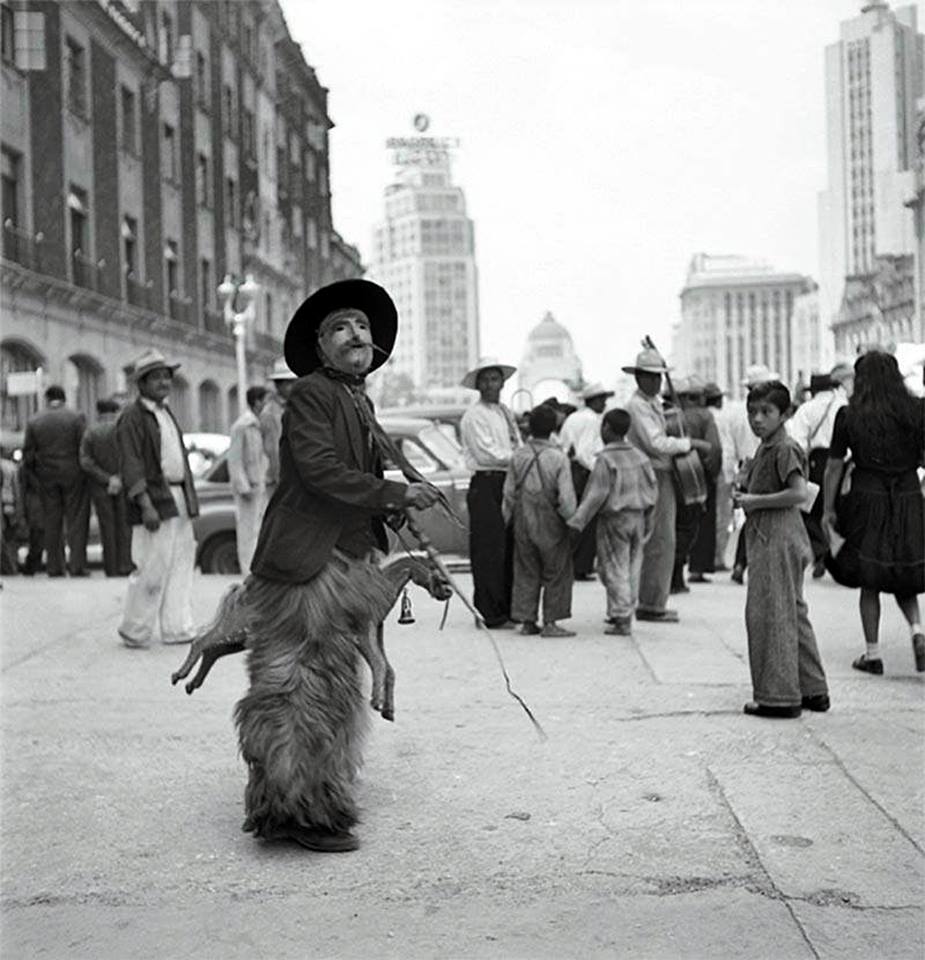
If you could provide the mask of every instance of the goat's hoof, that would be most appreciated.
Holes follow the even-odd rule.
[[[386,721],[394,722],[394,709],[387,707],[383,707],[380,712],[383,719],[388,720]]]

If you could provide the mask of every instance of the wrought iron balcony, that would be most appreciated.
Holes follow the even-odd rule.
[[[3,222],[2,241],[2,254],[4,258],[11,260],[28,269],[42,272],[42,247],[43,237],[42,233],[33,235],[19,228],[8,218]]]

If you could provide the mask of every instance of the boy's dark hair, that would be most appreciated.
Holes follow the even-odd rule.
[[[754,386],[749,390],[746,401],[746,406],[755,402],[765,401],[776,407],[783,415],[789,411],[792,402],[790,392],[786,386],[780,381],[768,381]]]
[[[99,414],[114,413],[120,410],[119,402],[111,398],[103,398],[96,401],[96,412]]]
[[[603,415],[603,423],[607,425],[611,432],[618,437],[624,437],[629,429],[631,422],[631,418],[628,412],[621,408],[612,408]]]
[[[247,389],[246,394],[246,400],[248,407],[252,408],[254,404],[264,399],[267,393],[267,389],[262,386],[252,386]]]
[[[58,400],[62,401],[66,400],[66,395],[64,389],[58,385],[51,385],[45,390],[44,394],[46,401]]]
[[[541,439],[548,438],[551,432],[555,429],[557,421],[556,411],[545,404],[541,404],[530,411],[528,419],[530,434],[534,437]]]

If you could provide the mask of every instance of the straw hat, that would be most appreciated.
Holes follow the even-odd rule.
[[[762,383],[779,380],[781,375],[776,371],[771,371],[765,364],[757,364],[746,367],[745,377],[741,382],[742,386],[752,387]]]
[[[504,381],[510,378],[516,370],[516,367],[502,363],[495,357],[488,356],[480,359],[476,367],[467,372],[461,382],[461,386],[471,389],[477,389],[476,384],[479,373],[484,370],[493,368],[500,370]]]
[[[163,368],[171,371],[171,373],[180,367],[180,363],[169,363],[161,352],[154,348],[148,348],[133,363],[131,369],[131,379],[137,381],[154,370]]]
[[[593,382],[583,389],[581,395],[582,399],[586,401],[598,396],[609,397],[614,396],[614,390],[609,390],[600,382]]]
[[[284,358],[280,357],[275,362],[272,370],[266,379],[274,381],[293,380],[298,378],[296,374],[289,368]]]
[[[284,355],[289,368],[298,376],[306,375],[322,365],[316,349],[318,330],[323,320],[336,309],[354,309],[362,311],[368,317],[373,344],[379,349],[373,350],[373,359],[369,369],[374,370],[383,364],[391,354],[397,334],[398,316],[394,302],[384,288],[368,280],[354,278],[335,282],[317,290],[298,307],[288,325],[284,340]]]
[[[687,377],[684,377],[675,382],[675,391],[678,395],[695,396],[703,394],[706,386],[705,381],[695,374]]]
[[[658,351],[651,348],[646,348],[637,354],[635,364],[631,366],[625,366],[621,368],[623,372],[634,374],[637,373],[656,373],[661,374],[667,372],[669,369]]]

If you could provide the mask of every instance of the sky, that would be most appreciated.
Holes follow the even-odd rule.
[[[621,366],[632,361],[646,333],[667,354],[690,258],[697,252],[744,255],[813,276],[818,268],[816,194],[825,187],[824,47],[838,40],[839,23],[860,13],[861,0],[395,0],[280,0],[291,32],[329,94],[332,207],[335,228],[369,260],[373,225],[383,218],[383,192],[392,177],[386,138],[413,135],[412,117],[422,111],[432,119],[428,135],[460,138],[453,178],[463,189],[475,228],[482,354],[518,364],[529,332],[549,310],[572,334],[587,379],[613,383]]]

